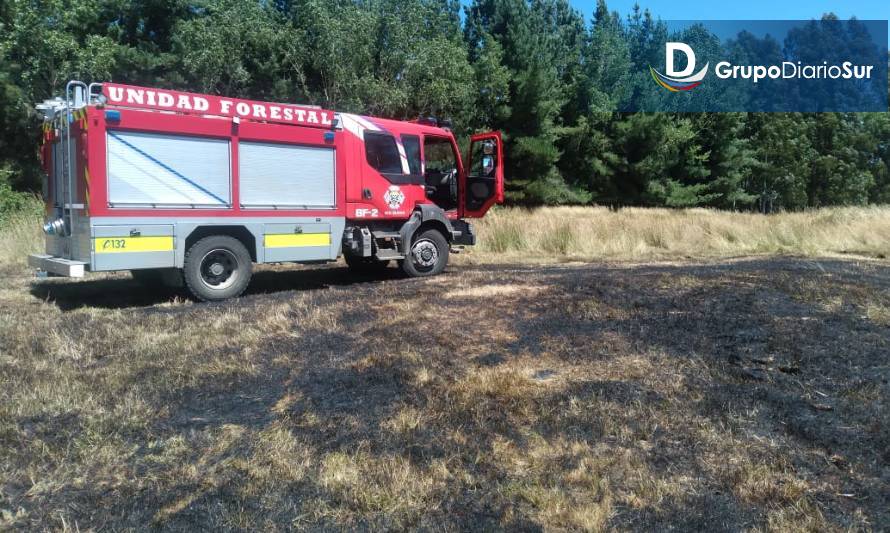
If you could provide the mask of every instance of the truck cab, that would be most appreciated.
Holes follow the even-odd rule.
[[[502,144],[499,131],[471,136],[467,165],[464,164],[454,136],[448,127],[439,127],[434,119],[405,122],[361,117],[365,124],[374,125],[376,129],[362,131],[365,164],[362,169],[361,191],[356,183],[348,200],[355,203],[353,209],[359,210],[355,218],[381,218],[402,217],[418,203],[434,204],[448,214],[448,219],[481,218],[492,205],[503,201],[503,183]],[[407,202],[400,203],[401,196],[389,192],[408,190]],[[346,120],[355,120],[347,116]]]
[[[503,202],[503,149],[499,131],[472,136],[466,166],[450,128],[440,126],[435,119],[423,119],[409,122],[341,114],[345,129],[353,133],[353,139],[362,139],[356,145],[361,177],[349,182],[347,189],[347,237],[344,252],[347,261],[354,270],[372,270],[385,268],[390,257],[399,260],[406,269],[405,258],[413,257],[411,249],[430,251],[430,245],[410,242],[410,237],[401,231],[404,227],[411,228],[417,224],[434,227],[452,245],[472,245],[476,243],[472,226],[466,219],[482,217],[493,204]],[[428,261],[426,271],[437,274],[445,264],[435,266]],[[421,276],[422,269],[408,274]],[[447,261],[447,251],[439,251],[437,257],[444,254]]]

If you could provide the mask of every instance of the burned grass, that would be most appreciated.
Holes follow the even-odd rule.
[[[167,529],[225,528],[510,529],[701,529],[814,530],[883,529],[890,520],[890,335],[885,311],[890,307],[890,267],[886,263],[778,258],[693,264],[455,267],[445,276],[428,280],[351,278],[344,268],[263,268],[247,297],[221,304],[199,305],[171,294],[142,289],[125,275],[35,283],[22,270],[8,269],[0,297],[0,525],[21,528],[122,529],[152,525]]]

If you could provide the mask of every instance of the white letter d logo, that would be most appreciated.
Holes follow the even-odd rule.
[[[666,74],[660,73],[650,65],[650,72],[657,83],[664,88],[672,92],[688,91],[699,85],[707,73],[709,62],[697,73],[693,74],[696,64],[695,53],[689,45],[679,42],[666,42],[665,70]],[[687,60],[686,68],[682,71],[676,71],[674,65],[674,56],[677,51],[685,53]]]
[[[694,52],[690,46],[684,43],[678,42],[666,42],[665,71],[666,75],[673,78],[683,78],[691,75],[694,71],[696,64],[696,57]],[[674,65],[675,51],[683,52],[687,57],[687,67],[682,71],[676,71]]]

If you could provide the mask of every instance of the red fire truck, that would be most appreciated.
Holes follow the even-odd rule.
[[[499,132],[472,135],[466,167],[450,129],[431,119],[404,122],[337,112],[316,107],[254,101],[117,84],[68,82],[64,96],[37,106],[45,115],[42,158],[47,176],[43,190],[46,201],[46,253],[28,257],[31,266],[58,275],[78,277],[87,272],[130,270],[137,279],[182,284],[199,300],[219,300],[240,295],[249,283],[253,263],[310,263],[332,261],[343,255],[351,270],[376,271],[396,259],[407,276],[428,276],[443,272],[452,246],[475,244],[473,228],[465,219],[483,216],[489,208],[503,200],[503,149]]]

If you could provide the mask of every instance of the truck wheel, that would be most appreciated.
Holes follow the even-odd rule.
[[[217,301],[239,296],[246,289],[252,274],[252,264],[250,254],[241,242],[234,238],[226,236],[210,236],[197,241],[186,253],[183,271],[186,284],[189,290],[199,301]]]
[[[429,229],[418,233],[412,239],[412,243],[407,255],[400,263],[402,270],[411,277],[419,277],[437,275],[444,271],[448,261],[449,251],[449,245],[442,233],[434,229]]]
[[[381,274],[389,268],[390,261],[386,260],[379,260],[369,257],[369,258],[346,255],[344,257],[348,267],[353,273],[363,275],[374,275]]]

